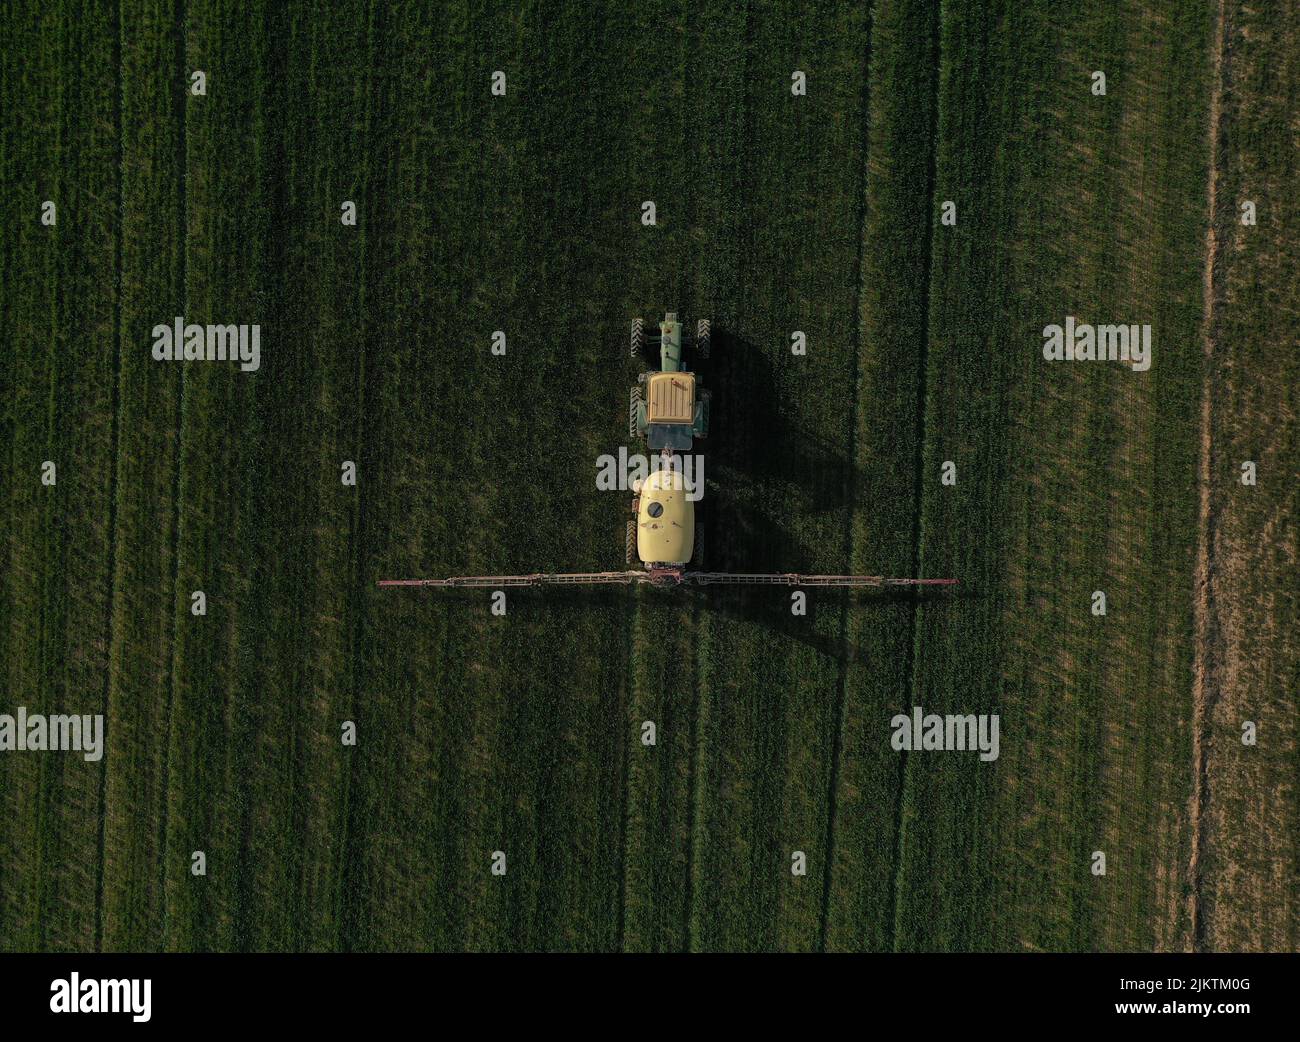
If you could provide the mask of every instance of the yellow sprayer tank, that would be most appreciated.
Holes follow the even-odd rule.
[[[650,474],[643,483],[640,493],[637,523],[637,554],[645,564],[684,564],[690,561],[693,552],[694,530],[694,504],[689,500],[683,474],[678,470],[665,467]]]

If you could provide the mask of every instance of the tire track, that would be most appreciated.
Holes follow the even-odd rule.
[[[848,415],[849,423],[847,460],[856,461],[858,449],[857,434],[861,421],[863,398],[861,394],[863,260],[867,247],[869,214],[867,204],[871,114],[871,59],[875,4],[869,2],[866,15],[862,81],[859,102],[862,119],[861,164],[857,191],[859,235],[853,277],[855,309],[852,338],[853,367],[851,376],[852,402]],[[818,951],[826,952],[833,875],[836,829],[839,804],[838,797],[844,741],[848,663],[850,657],[849,636],[851,597],[846,592],[840,596],[840,619],[839,634],[840,656],[834,708],[835,731],[832,744],[823,857],[823,874]],[[856,467],[851,465],[845,471],[845,520],[844,557],[849,571],[854,558],[855,507],[859,484]]]
[[[711,628],[699,615],[708,611],[707,599],[702,598],[704,606],[694,608],[693,689],[695,700],[691,713],[690,757],[688,771],[687,839],[684,949],[687,953],[701,950],[701,937],[706,933],[701,919],[702,863],[707,841],[707,791],[700,778],[709,765],[705,746],[711,724],[709,692],[704,689],[702,660],[706,664],[716,654],[706,634]],[[755,2],[748,0],[743,13],[743,72],[739,80],[739,102],[734,124],[742,129],[739,140],[745,144],[733,171],[738,189],[737,199],[754,198],[752,145],[756,131],[757,112],[751,91],[756,54],[755,29]],[[732,293],[725,293],[715,284],[713,315],[715,330],[728,309],[736,316],[749,314],[743,282],[728,286]],[[743,271],[745,259],[753,256],[752,229],[728,230],[728,238],[737,243],[732,271]],[[717,414],[715,410],[708,451],[718,449]],[[707,656],[700,647],[707,640]],[[718,351],[715,331],[713,352]],[[715,361],[709,372],[718,372]],[[733,303],[741,306],[732,310]]]
[[[363,853],[365,791],[353,792],[362,785],[358,768],[353,766],[342,773],[339,813],[340,839],[340,861],[335,896],[335,919],[339,952],[362,951],[363,920],[358,896],[366,881]],[[363,494],[357,489],[350,511],[346,615],[349,621],[347,637],[347,676],[344,682],[351,720],[361,721],[364,702],[360,664],[366,627],[366,594],[361,585],[367,566],[366,530]],[[362,140],[371,144],[381,105],[375,71],[378,67],[379,40],[383,38],[378,9],[372,6],[368,14],[366,47],[370,72],[361,132]],[[365,363],[367,336],[359,340],[356,363],[353,449],[362,468],[368,468],[374,458],[367,445]],[[361,236],[357,277],[357,308],[360,315],[368,315],[372,295],[368,293],[373,235],[367,231]],[[361,169],[359,195],[363,199],[373,198],[376,177],[373,161],[375,148],[366,147]]]
[[[114,6],[112,15],[114,84],[112,105],[116,151],[116,226],[114,234],[113,309],[113,367],[111,397],[111,423],[108,486],[108,553],[106,613],[103,637],[105,656],[100,712],[108,719],[110,691],[112,626],[116,594],[116,555],[118,542],[117,489],[120,406],[123,243],[123,120],[122,23],[119,4]],[[94,950],[102,951],[103,919],[106,797],[107,768],[101,768],[98,789],[98,814],[95,895]]]
[[[1208,846],[1205,824],[1206,808],[1210,798],[1208,762],[1209,744],[1207,734],[1211,713],[1220,690],[1220,657],[1215,646],[1220,633],[1214,602],[1215,567],[1213,546],[1216,524],[1211,492],[1214,458],[1212,389],[1218,264],[1220,240],[1217,229],[1221,216],[1218,201],[1219,155],[1226,59],[1226,0],[1217,3],[1210,110],[1209,143],[1210,162],[1207,183],[1207,218],[1203,280],[1204,312],[1202,327],[1203,372],[1199,441],[1198,485],[1199,489],[1197,561],[1195,569],[1193,691],[1193,756],[1195,775],[1190,820],[1192,837],[1189,870],[1190,894],[1191,949],[1205,951],[1207,919],[1203,896],[1204,857]]]
[[[934,5],[931,28],[931,73],[929,113],[932,121],[926,186],[927,210],[930,222],[925,240],[921,285],[921,334],[918,341],[916,428],[913,486],[916,508],[911,536],[912,552],[912,575],[920,577],[922,565],[921,545],[925,502],[923,478],[927,440],[928,377],[935,226],[934,222],[940,127],[940,72],[943,61],[943,47],[940,5]],[[888,936],[892,950],[898,951],[899,888],[902,884],[904,815],[908,789],[908,753],[900,750],[894,832],[893,871],[889,884]],[[921,605],[914,603],[910,616],[905,669],[905,689],[916,705],[916,663]]]
[[[179,667],[177,626],[180,607],[178,600],[179,565],[184,522],[181,498],[185,427],[185,368],[181,366],[174,417],[176,439],[171,488],[173,518],[171,534],[171,585],[168,665],[164,697],[164,717],[161,736],[158,834],[157,838],[159,903],[162,913],[156,936],[159,948],[167,948],[171,915],[167,903],[167,877],[170,798],[170,758],[173,718]],[[180,174],[177,203],[180,314],[185,314],[189,299],[189,219],[187,181],[188,149],[188,91],[186,81],[182,77],[177,111],[176,166]],[[185,69],[188,38],[186,0],[177,0],[174,10],[175,39],[174,58],[176,68]]]

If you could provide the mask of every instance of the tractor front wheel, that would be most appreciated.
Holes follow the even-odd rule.
[[[696,339],[696,350],[701,358],[708,358],[710,354],[711,342],[711,321],[707,319],[700,319],[697,324]]]
[[[644,342],[644,326],[642,318],[638,317],[632,320],[630,343],[630,357],[634,359],[638,358],[643,350]]]

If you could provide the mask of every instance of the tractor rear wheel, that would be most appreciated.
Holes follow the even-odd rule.
[[[701,358],[708,358],[710,354],[711,342],[711,323],[709,319],[700,319],[697,324],[695,349]]]
[[[700,389],[699,396],[699,400],[702,406],[702,422],[699,429],[694,431],[694,437],[702,439],[708,437],[711,403],[711,389]]]
[[[643,320],[640,316],[632,320],[630,343],[630,356],[634,359],[639,357],[643,349],[644,343],[644,329]]]
[[[641,400],[640,385],[630,388],[628,415],[628,422],[629,438],[633,440],[637,439],[639,435],[638,424],[638,413]]]

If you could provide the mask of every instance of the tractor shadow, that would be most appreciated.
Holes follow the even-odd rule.
[[[706,476],[714,476],[708,490],[709,497],[729,498],[768,487],[792,499],[792,513],[825,512],[848,508],[857,475],[845,445],[838,445],[795,421],[783,406],[772,361],[756,343],[714,325],[710,358],[700,358],[691,342],[683,347],[683,365],[699,375],[701,386],[712,393],[709,437],[698,441],[695,451],[705,455]],[[649,341],[635,359],[636,371],[654,370],[659,366],[658,347]]]
[[[714,329],[711,357],[700,366],[704,385],[714,392],[710,435],[704,444],[707,465],[713,465],[719,482],[722,499],[740,489],[771,490],[791,500],[791,513],[825,512],[846,509],[852,504],[851,492],[858,476],[846,444],[837,444],[797,421],[783,402],[772,360],[760,345],[721,329]]]
[[[701,380],[713,393],[709,437],[699,444],[705,459],[705,497],[696,507],[705,555],[702,571],[802,572],[811,570],[812,548],[805,546],[806,528],[799,519],[849,509],[857,477],[846,446],[835,445],[798,424],[783,404],[772,361],[756,343],[715,327],[711,357],[698,365]],[[786,506],[778,516],[772,505],[778,502]]]
[[[698,570],[725,572],[810,572],[815,548],[807,545],[801,530],[811,514],[850,510],[860,477],[849,455],[849,445],[837,445],[799,425],[783,404],[771,358],[758,345],[714,326],[711,358],[699,365],[702,381],[713,390],[710,437],[705,441],[706,496],[697,506],[697,532],[705,557]],[[756,625],[834,658],[862,664],[872,660],[868,651],[831,633],[819,633],[809,617],[791,614],[790,587],[693,587],[688,595],[712,612]],[[986,594],[965,586],[954,588],[809,588],[810,609],[870,612],[888,625],[907,625],[918,607],[946,613]],[[772,508],[774,502],[788,502],[788,511],[777,515]]]

